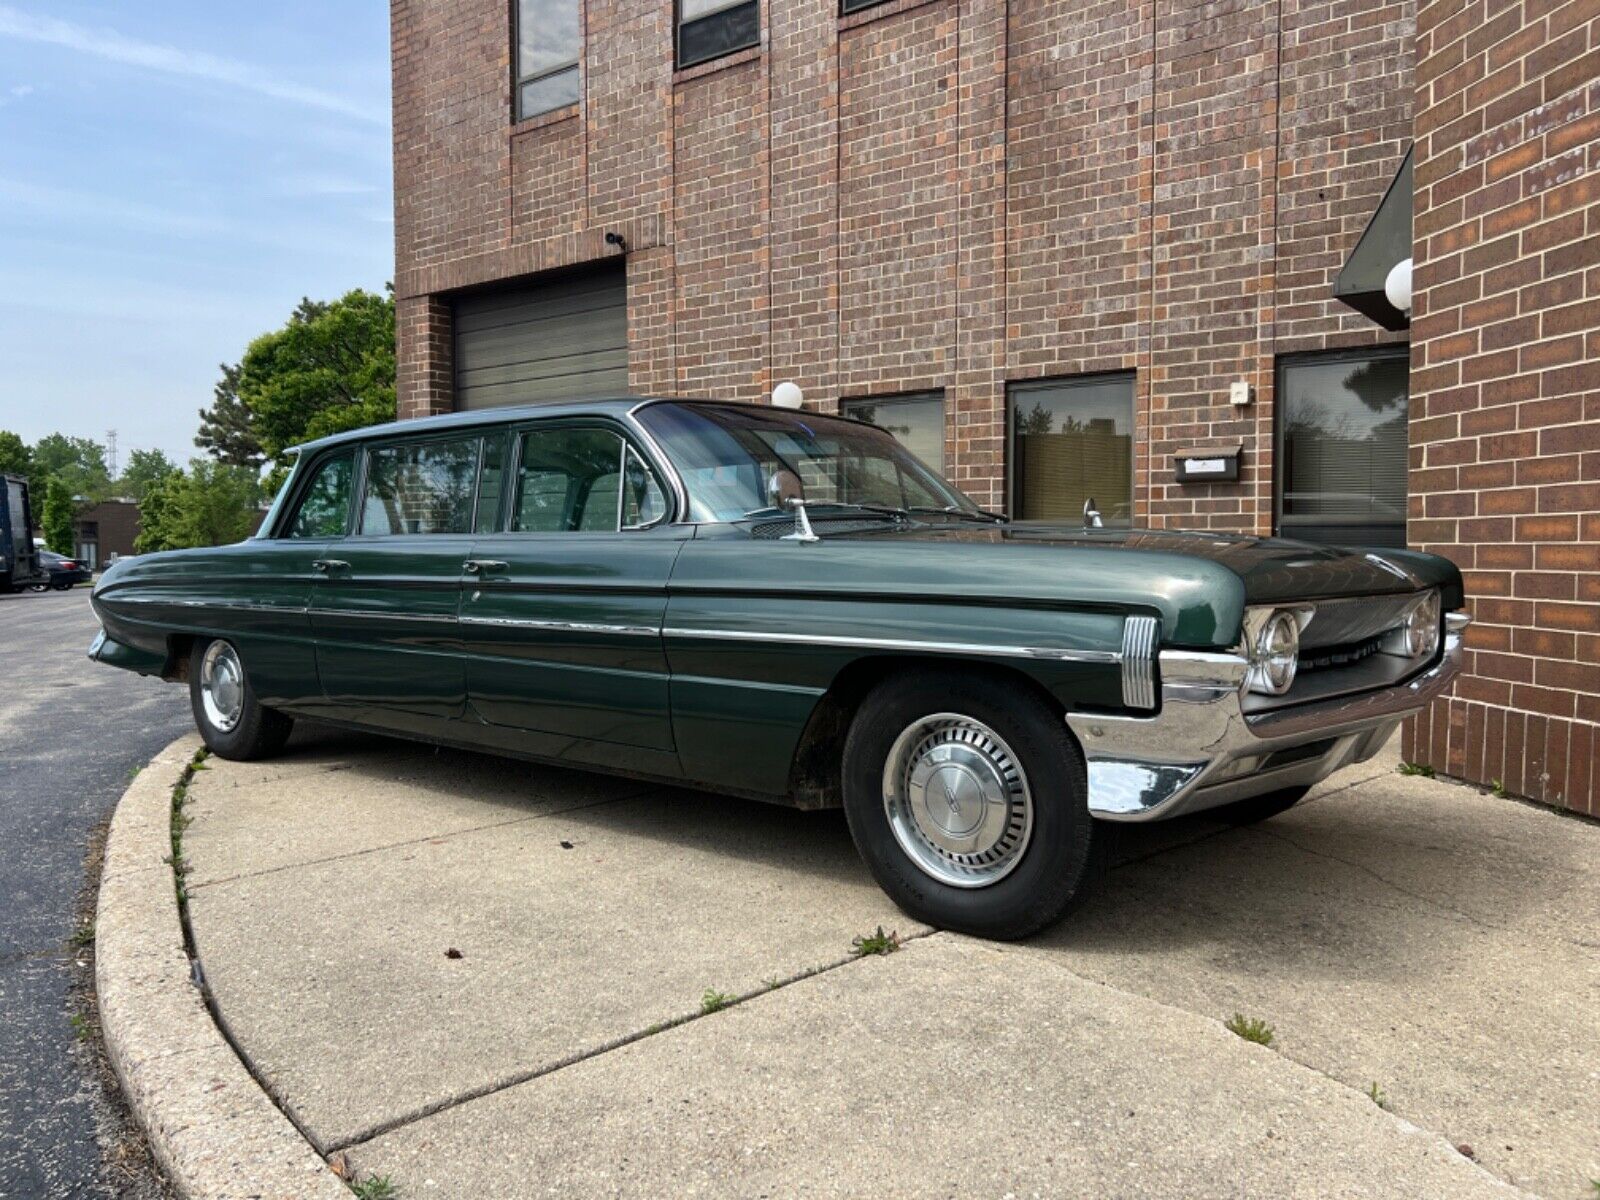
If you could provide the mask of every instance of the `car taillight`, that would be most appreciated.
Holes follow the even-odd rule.
[[[65,560],[59,564],[61,568],[67,570],[77,570],[77,565],[75,561]]]

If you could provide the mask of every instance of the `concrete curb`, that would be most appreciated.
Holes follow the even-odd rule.
[[[191,977],[170,861],[172,794],[202,742],[190,734],[171,743],[141,771],[116,806],[107,841],[96,918],[96,990],[105,1044],[124,1092],[158,1159],[179,1194],[191,1200],[349,1200],[350,1192],[254,1080],[219,1031]]]

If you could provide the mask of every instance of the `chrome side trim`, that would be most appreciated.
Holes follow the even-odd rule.
[[[665,637],[804,645],[812,645],[943,653],[950,653],[1118,665],[1122,659],[1121,652],[1047,647],[1029,647],[816,634],[787,633],[670,627],[662,630]]]
[[[1153,658],[1155,651],[1159,623],[1156,618],[1148,616],[1133,616],[1125,619],[1121,660],[1121,680],[1124,705],[1132,709],[1149,710],[1155,707]]]
[[[304,615],[312,610],[300,605],[278,605],[241,601],[219,601],[153,596],[123,595],[120,590],[99,598],[114,606],[123,604],[144,605],[161,605],[175,607],[252,612],[265,612],[290,615]]]
[[[523,618],[462,616],[459,622],[464,625],[499,627],[532,628],[564,632],[597,633],[628,636],[657,637],[661,633],[656,627]]]
[[[455,623],[458,618],[455,612],[444,612],[432,614],[402,613],[390,611],[359,609],[344,609],[313,607],[306,610],[309,615],[336,618],[356,618],[435,623]]]

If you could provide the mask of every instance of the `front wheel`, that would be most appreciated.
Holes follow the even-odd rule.
[[[984,674],[930,670],[894,677],[866,697],[852,724],[843,755],[844,806],[854,842],[881,887],[911,916],[938,927],[1007,941],[1030,935],[1064,916],[1106,866],[1106,833],[1088,814],[1085,763],[1059,712],[1026,688]]]
[[[236,647],[225,639],[198,639],[191,651],[189,678],[193,714],[202,739],[213,752],[226,759],[247,760],[268,757],[282,748],[292,728],[292,718],[262,705],[256,699]]]

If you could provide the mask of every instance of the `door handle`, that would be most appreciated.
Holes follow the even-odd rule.
[[[468,559],[463,564],[463,570],[469,574],[483,576],[491,573],[509,570],[509,563],[500,560],[478,559]]]
[[[318,559],[311,562],[312,569],[316,572],[324,574],[348,569],[350,564],[346,561],[334,559]]]

